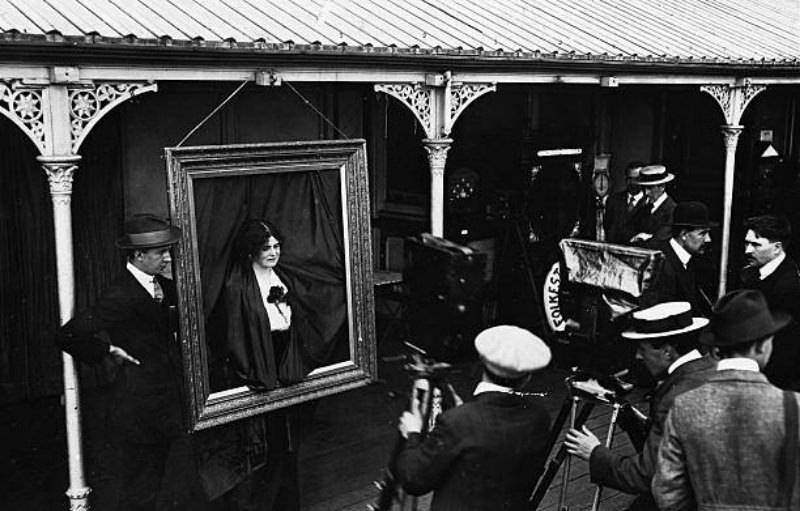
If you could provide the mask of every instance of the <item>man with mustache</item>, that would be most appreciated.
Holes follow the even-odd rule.
[[[651,241],[647,244],[648,248],[660,250],[664,255],[664,263],[661,274],[649,293],[648,303],[659,303],[675,301],[688,301],[696,314],[702,314],[711,308],[704,301],[697,288],[695,272],[689,265],[692,258],[704,254],[707,244],[711,242],[710,229],[714,224],[710,221],[708,209],[705,204],[698,202],[682,202],[675,207],[673,219],[668,223],[672,230],[672,237],[666,241]]]
[[[742,288],[760,290],[766,298],[771,311],[785,312],[796,318],[800,317],[800,275],[796,263],[786,252],[791,235],[791,226],[786,218],[766,215],[749,218],[746,223],[745,250],[745,266],[742,277]],[[764,371],[771,383],[783,389],[800,390],[800,371],[796,370],[800,362],[800,326],[795,319],[786,329],[776,334],[773,344],[773,354]]]

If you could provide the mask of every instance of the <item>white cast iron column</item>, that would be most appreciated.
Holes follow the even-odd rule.
[[[701,91],[708,93],[717,101],[725,116],[726,124],[721,126],[725,147],[725,175],[724,179],[723,216],[718,294],[718,298],[726,293],[730,245],[730,229],[731,225],[736,153],[739,136],[743,128],[740,124],[741,117],[749,102],[767,87],[763,85],[752,85],[747,79],[737,80],[736,85],[716,85],[700,86]]]
[[[447,153],[452,145],[453,140],[448,138],[440,139],[423,139],[424,147],[427,153],[431,175],[431,209],[430,214],[431,230],[431,234],[438,237],[443,237],[444,233],[444,174],[446,163]]]
[[[53,206],[58,292],[61,325],[65,323],[74,315],[74,273],[71,204],[72,181],[80,156],[71,155],[62,157],[42,156],[37,157],[48,177]],[[64,395],[70,485],[66,493],[70,501],[70,510],[75,511],[89,510],[88,496],[91,491],[84,478],[79,387],[75,363],[70,354],[62,353],[63,365]]]
[[[423,141],[428,158],[431,175],[431,187],[430,212],[431,232],[434,236],[443,237],[445,192],[444,187],[444,173],[448,151],[453,141],[449,136],[453,125],[461,113],[476,99],[486,93],[496,91],[496,84],[466,84],[454,82],[449,71],[439,75],[426,75],[426,84],[376,84],[374,88],[376,92],[383,92],[394,97],[410,109],[422,126],[427,136]]]

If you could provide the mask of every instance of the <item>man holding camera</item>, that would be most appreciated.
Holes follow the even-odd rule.
[[[697,348],[698,331],[709,323],[707,319],[693,316],[690,304],[686,302],[666,302],[635,312],[632,316],[632,329],[623,332],[621,337],[638,342],[636,358],[642,361],[650,373],[660,382],[652,398],[650,418],[651,426],[642,451],[634,455],[620,455],[605,447],[595,435],[584,426],[581,431],[572,428],[566,433],[567,452],[589,462],[591,482],[638,496],[628,510],[657,510],[650,491],[650,483],[655,472],[659,444],[663,431],[664,420],[676,396],[701,384],[715,369],[715,360],[701,355]]]
[[[544,342],[529,331],[514,326],[502,325],[486,329],[475,338],[475,347],[483,362],[482,381],[477,385],[472,399],[443,413],[424,441],[421,436],[425,414],[420,404],[427,401],[425,397],[412,399],[412,408],[400,417],[399,429],[407,441],[396,463],[395,473],[405,491],[415,496],[434,491],[430,511],[521,511],[527,509],[529,498],[544,466],[550,423],[548,412],[535,401],[535,397],[520,390],[529,380],[532,373],[547,366],[551,359],[550,350]]]

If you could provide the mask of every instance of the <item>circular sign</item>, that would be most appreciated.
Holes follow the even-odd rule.
[[[546,319],[549,326],[552,331],[556,332],[565,331],[566,323],[562,315],[559,302],[560,280],[560,265],[557,261],[546,275],[543,290],[543,303]]]

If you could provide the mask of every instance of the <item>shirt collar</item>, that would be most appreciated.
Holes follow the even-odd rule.
[[[698,349],[694,349],[689,352],[683,355],[677,359],[671,364],[667,370],[668,374],[672,374],[677,368],[684,364],[697,359],[702,358],[701,354]]]
[[[513,392],[513,389],[495,384],[490,382],[483,381],[479,382],[474,391],[473,395],[477,396],[482,393],[489,392],[500,392],[509,393]]]
[[[753,359],[741,357],[729,358],[720,360],[717,365],[717,371],[726,370],[740,370],[760,372],[760,369],[757,362]]]
[[[765,264],[759,268],[759,279],[763,280],[770,276],[777,268],[783,261],[786,257],[785,251],[777,256],[777,257]]]
[[[127,265],[127,269],[152,297],[155,297],[155,289],[153,281],[155,277],[144,272],[133,265],[132,263],[128,262]]]
[[[683,248],[680,244],[676,242],[674,238],[670,238],[669,242],[670,244],[683,266],[686,267],[692,256],[692,255]]]
[[[633,200],[634,205],[638,203],[642,198],[644,194],[641,190],[640,192],[636,194],[631,194],[629,191],[627,195],[629,200],[632,198]]]
[[[667,198],[667,193],[663,193],[652,205],[651,210],[651,212],[655,212],[664,202]]]

